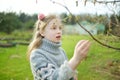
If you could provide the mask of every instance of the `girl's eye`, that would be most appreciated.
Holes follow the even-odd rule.
[[[61,31],[62,27],[62,26],[60,26],[59,28]]]
[[[56,27],[53,27],[53,29],[56,29]]]
[[[59,28],[60,30],[63,29],[63,26],[60,26]]]
[[[56,26],[52,26],[51,29],[56,29]]]

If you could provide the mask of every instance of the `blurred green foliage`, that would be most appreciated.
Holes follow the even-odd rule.
[[[120,23],[119,25],[120,21],[120,14],[118,15],[109,15],[111,16],[105,15],[99,15],[95,14],[97,15],[83,14],[79,14],[71,16],[70,14],[64,13],[60,13],[62,14],[58,14],[62,20],[63,24],[67,24],[68,26],[68,24],[72,25],[76,24],[76,18],[79,22],[86,21],[92,24],[103,24],[105,27],[105,32],[103,33],[108,34],[108,32],[110,32],[114,35],[120,36],[118,32],[119,32],[120,28],[119,27]],[[33,14],[33,15],[26,14],[21,12],[22,13],[17,14],[14,12],[10,12],[6,13],[4,12],[0,12],[0,32],[4,32],[8,34],[12,33],[14,31],[19,29],[20,30],[30,30],[34,28],[34,25],[37,20],[37,14]]]

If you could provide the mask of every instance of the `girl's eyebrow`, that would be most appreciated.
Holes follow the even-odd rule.
[[[62,24],[60,24],[60,26],[65,26]]]
[[[50,27],[51,28],[56,27],[54,22]]]
[[[57,26],[57,24],[53,23],[52,27],[53,25]],[[59,26],[63,26],[63,24],[58,24]]]
[[[51,24],[51,26],[55,25],[55,22]]]

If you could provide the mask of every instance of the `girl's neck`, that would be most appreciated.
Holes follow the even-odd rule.
[[[61,42],[56,43],[49,40],[45,38],[42,39],[42,44],[40,45],[40,49],[41,48],[49,52],[54,53],[58,52],[60,47],[61,47]]]

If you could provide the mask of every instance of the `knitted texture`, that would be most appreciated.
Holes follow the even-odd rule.
[[[33,50],[30,56],[30,64],[31,68],[34,78],[34,80],[72,80],[71,78],[73,77],[75,73],[68,65],[67,60],[68,60],[64,51],[61,47],[61,43],[55,43],[48,40],[44,38],[42,39],[42,43],[38,49]]]

